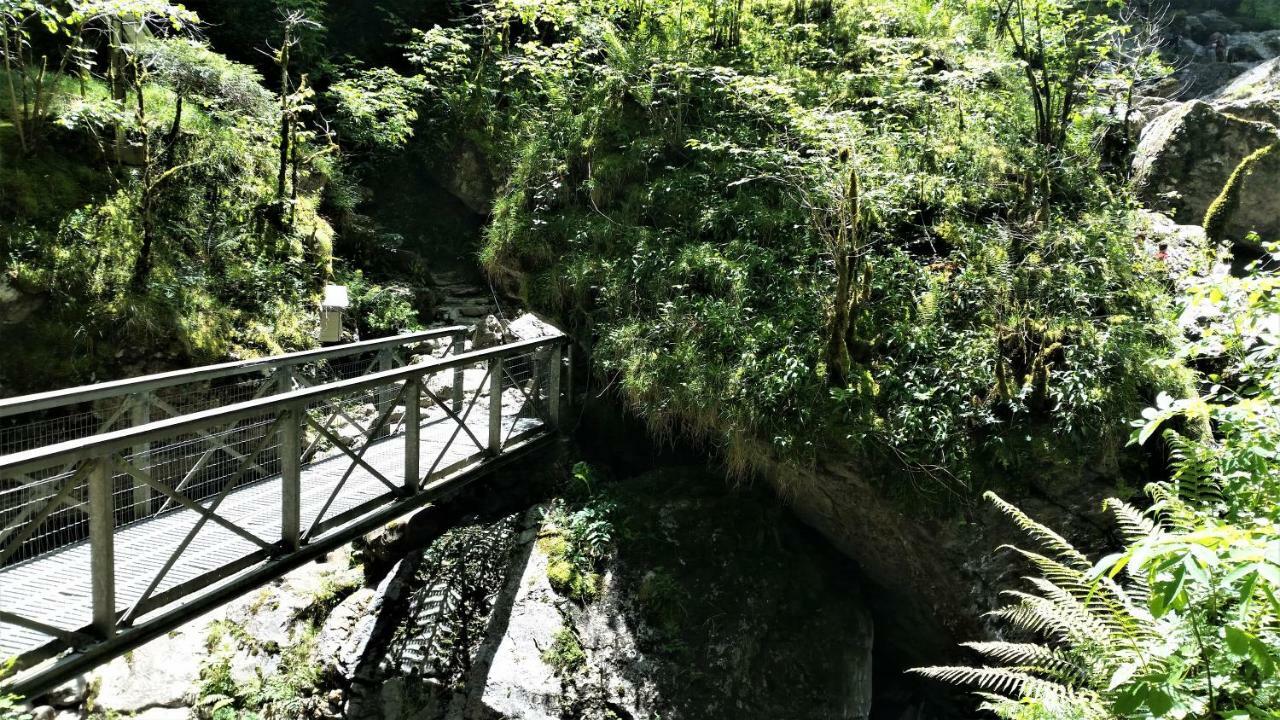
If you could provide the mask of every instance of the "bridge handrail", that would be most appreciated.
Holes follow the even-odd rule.
[[[449,326],[425,331],[271,356],[153,374],[94,384],[0,399],[0,418],[101,399],[172,387],[186,383],[214,379],[261,370],[267,370],[314,361],[454,336],[467,330],[466,326]]]
[[[0,596],[0,628],[17,627],[6,646],[18,657],[26,686],[63,681],[84,658],[110,656],[181,620],[189,607],[236,595],[412,509],[446,495],[516,455],[544,445],[561,428],[572,379],[569,337],[556,333],[303,387],[0,456],[0,478],[13,501],[0,508],[0,582],[25,590]],[[56,582],[60,596],[54,602],[45,593]],[[55,660],[68,647],[82,652]]]
[[[162,419],[144,425],[107,432],[86,439],[66,441],[20,452],[0,456],[0,472],[11,473],[47,466],[57,462],[75,462],[130,448],[141,443],[216,424],[231,422],[259,415],[265,410],[302,404],[308,401],[338,396],[465,366],[484,360],[509,357],[544,346],[565,346],[568,340],[565,334],[555,334],[491,347],[349,379],[247,401],[223,407]]]

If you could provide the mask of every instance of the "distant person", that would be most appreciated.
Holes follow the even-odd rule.
[[[1215,32],[1209,37],[1208,46],[1213,58],[1220,62],[1224,62],[1227,60],[1229,45],[1229,40],[1228,36],[1220,32]]]

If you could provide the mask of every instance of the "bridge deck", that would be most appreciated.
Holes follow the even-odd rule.
[[[77,631],[91,624],[90,542],[84,541],[0,570],[0,609],[67,631]],[[201,516],[192,510],[178,509],[121,527],[114,532],[117,608],[127,609],[145,593],[148,585]],[[156,592],[209,575],[259,549],[253,543],[213,522],[206,522]],[[217,509],[217,514],[264,540],[273,541],[281,537],[280,480],[278,475],[231,491]],[[310,527],[352,463],[346,455],[340,453],[304,467],[301,478],[301,515],[303,531]],[[331,518],[343,512],[380,499],[392,501],[388,487],[363,467],[356,466],[324,517]],[[395,483],[403,476],[405,436],[401,433],[372,442],[364,458],[373,467]],[[430,461],[440,455],[458,425],[439,411],[430,414],[424,409],[420,438],[424,473],[429,470]],[[47,635],[0,621],[0,659],[26,654],[54,639]],[[438,465],[446,468],[481,453],[465,432],[459,432]],[[513,438],[544,428],[539,419],[503,415],[503,436]],[[488,397],[481,398],[466,425],[480,438],[488,432]],[[465,468],[437,482],[444,483],[469,471]]]

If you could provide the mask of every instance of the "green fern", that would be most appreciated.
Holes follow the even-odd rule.
[[[1067,540],[992,493],[986,497],[1050,555],[1012,547],[1040,573],[1027,579],[1030,591],[1010,590],[1001,594],[1010,602],[987,615],[1002,622],[1016,635],[1044,638],[1044,642],[972,642],[964,645],[996,666],[968,667],[945,666],[915,669],[917,674],[951,684],[972,687],[983,701],[983,708],[1006,720],[1038,720],[1074,718],[1094,720],[1113,717],[1114,698],[1098,688],[1111,688],[1120,668],[1129,665],[1145,670],[1154,662],[1144,657],[1141,649],[1159,641],[1160,632],[1145,605],[1146,587],[1138,582],[1136,595],[1108,575],[1096,572],[1092,563]],[[1158,534],[1161,528],[1130,506],[1115,500],[1106,505],[1116,516],[1123,532],[1130,538],[1145,538]]]

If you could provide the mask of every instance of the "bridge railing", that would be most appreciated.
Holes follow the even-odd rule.
[[[27,564],[50,560],[60,578],[41,578],[65,589],[51,613],[48,600],[13,592],[0,593],[0,623],[45,640],[75,646],[109,637],[148,613],[210,587],[262,561],[287,554],[383,506],[438,487],[463,470],[549,433],[560,421],[566,339],[558,335],[492,347],[174,417],[0,457],[0,583],[10,579]]]
[[[241,361],[236,361],[22,396],[0,399],[0,455],[13,453],[129,427],[136,427],[157,420],[289,391],[319,383],[351,378],[406,365],[416,356],[463,352],[467,327],[451,326],[420,332]]]

